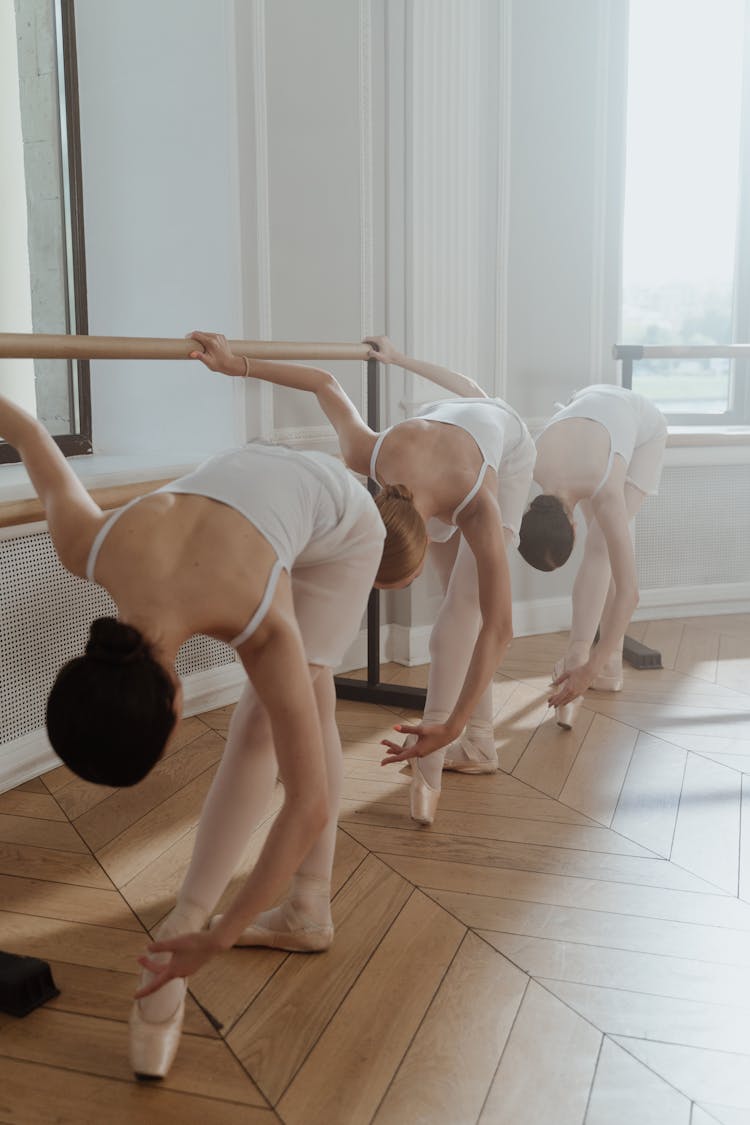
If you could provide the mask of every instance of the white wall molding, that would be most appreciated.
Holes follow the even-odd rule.
[[[359,159],[360,175],[360,334],[362,338],[375,332],[374,291],[374,228],[373,175],[374,169],[373,136],[372,15],[372,0],[359,0],[359,111],[360,145]],[[361,367],[360,391],[361,395],[360,410],[364,417],[367,406],[367,365],[363,363]]]
[[[492,393],[497,397],[506,398],[508,375],[508,346],[509,312],[508,305],[511,186],[512,90],[512,0],[501,0],[499,12],[499,128],[497,170],[498,183],[497,198],[496,276],[496,311],[495,358]]]
[[[594,99],[594,114],[592,187],[593,191],[592,222],[591,296],[589,334],[589,382],[594,383],[601,382],[604,345],[605,290],[607,271],[607,203],[608,181],[608,136],[609,104],[610,0],[598,0],[596,7],[597,30],[595,67],[596,71],[596,87]]]

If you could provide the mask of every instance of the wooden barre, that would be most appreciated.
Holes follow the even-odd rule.
[[[198,341],[182,338],[120,337],[106,336],[0,333],[0,358],[35,359],[141,359],[174,360],[187,359],[192,351],[202,350]],[[318,359],[331,360],[367,360],[370,350],[369,345],[340,343],[231,340],[227,342],[233,353],[253,359],[306,360]]]
[[[688,345],[684,346],[654,345],[615,345],[613,349],[613,358],[636,360],[646,358],[670,358],[681,359],[704,358],[750,358],[750,344],[723,345],[715,344],[713,345]]]
[[[104,510],[110,510],[118,508],[136,497],[147,494],[171,482],[174,478],[137,482],[88,490],[93,500]],[[0,502],[0,528],[14,527],[46,520],[44,509],[38,498],[32,498],[16,501]]]

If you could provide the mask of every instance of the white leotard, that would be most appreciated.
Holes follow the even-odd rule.
[[[281,570],[291,571],[293,566],[311,566],[337,557],[346,547],[348,533],[357,524],[366,508],[376,509],[372,498],[340,461],[324,453],[295,450],[253,441],[246,446],[212,457],[189,474],[162,487],[159,492],[199,495],[226,504],[241,513],[273,547],[277,557],[269,575],[263,599],[245,628],[229,643],[237,648],[257,629],[268,611]],[[131,507],[144,497],[139,497],[114,513],[100,529],[91,545],[85,576],[92,582],[99,552],[113,524]],[[381,544],[386,530],[377,520],[382,529]]]
[[[476,495],[482,485],[488,466],[501,475],[503,464],[528,436],[525,424],[508,404],[498,398],[459,398],[433,402],[423,406],[415,417],[426,420],[457,426],[472,436],[482,454],[483,462],[474,485],[452,513],[450,524],[435,517],[428,520],[426,527],[430,539],[435,542],[446,542],[457,530],[455,523],[457,517]],[[392,426],[380,433],[372,452],[370,464],[370,476],[377,481],[376,463],[383,442],[396,426]]]
[[[621,456],[629,468],[636,449],[658,435],[666,432],[666,421],[655,405],[643,396],[629,389],[609,384],[595,384],[574,393],[568,404],[556,412],[541,432],[545,431],[558,422],[572,418],[584,418],[601,424],[608,432],[610,439],[610,450],[604,475],[592,494],[592,499],[598,494],[608,479],[616,453]]]

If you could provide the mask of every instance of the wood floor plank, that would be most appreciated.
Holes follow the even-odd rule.
[[[580,811],[591,818],[607,826],[611,824],[635,745],[638,732],[614,720],[596,714],[589,728],[576,758],[559,795],[559,801]]]
[[[564,731],[556,724],[552,711],[544,723],[535,732],[513,772],[516,777],[551,797],[557,798],[564,785],[594,718],[593,714],[585,705],[580,709],[572,730]]]
[[[73,826],[66,821],[43,820],[32,817],[0,813],[0,841],[11,844],[26,845],[58,851],[82,854],[88,854],[88,848]]]
[[[663,668],[674,668],[682,639],[684,624],[679,620],[654,621],[649,622],[644,634],[643,643],[661,653]]]
[[[137,787],[119,789],[75,820],[75,827],[92,851],[96,852],[151,811],[163,805],[166,800],[218,762],[225,748],[224,738],[212,731],[206,731],[183,748],[163,759]]]
[[[514,869],[565,874],[581,877],[715,894],[717,887],[662,859],[653,859],[530,844],[521,844],[490,840],[458,839],[432,831],[420,833],[408,830],[384,828],[349,821],[346,826],[346,831],[375,854],[392,854]]]
[[[741,775],[691,753],[687,760],[671,855],[673,861],[733,894],[737,894],[739,873]]]
[[[690,1101],[609,1039],[604,1037],[585,1121],[587,1125],[646,1125],[697,1125],[694,1115],[691,1119],[691,1105]]]
[[[608,829],[599,826],[591,827],[548,820],[526,819],[477,813],[457,813],[439,807],[435,825],[441,833],[456,838],[465,837],[495,841],[504,841],[632,856],[648,857],[651,853],[634,842],[625,839]],[[363,807],[357,803],[342,799],[340,821],[346,828],[352,823],[398,829],[424,836],[424,829],[410,819],[407,806],[371,805]]]
[[[618,1036],[614,1039],[627,1051],[691,1099],[700,1103],[717,1103],[739,1108],[750,1109],[750,1070],[746,1056],[711,1051],[678,1045],[651,1042],[644,1040]]]
[[[716,682],[720,634],[716,631],[696,628],[690,625],[685,625],[674,666],[675,670],[689,676]]]
[[[689,892],[632,885],[624,887],[622,883],[450,862],[399,856],[388,856],[386,862],[405,878],[425,891],[440,890],[564,906],[571,906],[653,918],[750,931],[750,906],[727,895],[700,895]]]
[[[496,746],[500,768],[509,773],[515,772],[518,763],[539,727],[549,719],[550,713],[547,703],[547,694],[545,688],[532,687],[521,682],[517,689],[495,717]]]
[[[380,861],[371,856],[358,869],[332,903],[336,938],[330,951],[316,956],[294,955],[287,958],[264,990],[250,1006],[228,1037],[229,1044],[272,1104],[276,1104],[350,990],[412,894],[412,887]],[[284,1042],[284,1051],[278,1051],[278,1042]]]
[[[545,987],[562,1001],[603,1032],[613,1036],[618,1035],[750,1056],[750,1021],[746,1010],[733,1006],[662,997],[657,995],[622,991],[616,988],[542,980]]]
[[[62,852],[48,848],[0,843],[0,873],[50,881],[55,881],[90,887],[111,889],[113,884],[94,857],[70,852]]]
[[[105,1122],[109,1125],[146,1125],[151,1122],[161,1125],[261,1125],[278,1125],[279,1119],[270,1109],[264,1109],[181,1093],[158,1085],[116,1080],[0,1057],[0,1118],[11,1125],[84,1125]]]
[[[686,959],[678,954],[656,954],[495,932],[480,931],[483,937],[525,972],[534,977],[600,986],[610,986],[621,990],[707,1003],[715,1003],[750,1010],[750,968]]]
[[[129,1082],[134,1080],[128,1057],[128,1027],[122,1022],[40,1008],[24,1019],[0,1029],[0,1056]],[[178,1053],[170,1073],[160,1084],[163,1088],[249,1106],[266,1106],[265,1100],[221,1039],[183,1035]]]
[[[415,890],[324,1032],[278,1105],[278,1112],[287,1125],[308,1125],[312,1121],[325,1121],[331,1125],[363,1125],[369,1123],[464,936],[465,929],[422,894]],[[330,1082],[332,1072],[338,1075],[337,1085]]]
[[[0,875],[0,901],[3,909],[17,913],[106,926],[143,933],[143,927],[117,891],[113,890],[78,886],[51,881],[46,881]]]
[[[0,794],[0,813],[17,815],[32,818],[67,822],[67,817],[54,798],[47,792],[30,791],[21,786],[11,791]]]
[[[38,957],[44,960],[55,959],[81,965],[90,965],[100,968],[127,971],[135,966],[137,956],[143,953],[147,938],[145,934],[116,928],[72,922],[0,911],[0,928],[3,949],[9,952]]]
[[[740,836],[740,849],[739,860],[740,864],[738,893],[740,898],[746,901],[750,901],[750,777],[744,775],[741,782],[741,813]]]
[[[750,658],[750,639],[748,635],[735,636],[722,632],[720,638],[717,668],[717,683],[745,693],[749,690],[747,669]]]
[[[479,1121],[479,1125],[541,1125],[580,1125],[584,1116],[602,1039],[600,1033],[532,981],[527,989]],[[543,1038],[546,1049],[539,1051],[539,1042]],[[530,1067],[527,1060],[535,1058],[535,1065]]]
[[[750,1108],[740,1108],[723,1105],[707,1104],[704,1109],[694,1104],[694,1115],[690,1125],[730,1125],[750,1125]],[[703,1116],[696,1117],[696,1110],[700,1110]]]
[[[454,892],[432,891],[431,896],[470,928],[545,937],[558,941],[571,941],[591,945],[673,955],[678,949],[682,957],[724,964],[750,966],[750,949],[746,931],[742,931],[572,907],[558,907]]]
[[[475,1125],[527,985],[526,976],[492,951],[483,941],[469,932],[465,938],[438,991],[373,1121],[373,1125],[435,1125],[440,1122],[456,1125]]]
[[[686,751],[647,734],[638,734],[636,744],[620,794],[611,827],[628,838],[635,840],[659,855],[670,857],[687,756]]]

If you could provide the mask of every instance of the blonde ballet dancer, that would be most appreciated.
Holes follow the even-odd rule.
[[[388,533],[375,585],[383,589],[402,588],[420,574],[428,552],[441,581],[444,599],[431,634],[429,679],[423,722],[396,726],[407,738],[403,746],[384,739],[388,752],[382,764],[411,761],[411,816],[422,825],[432,824],[439,800],[442,768],[471,773],[496,772],[491,682],[512,637],[512,609],[507,547],[516,540],[531,481],[536,448],[523,422],[507,403],[489,398],[474,381],[446,368],[401,355],[385,336],[368,339],[377,360],[410,369],[462,398],[427,404],[418,415],[377,434],[367,426],[338,383],[328,372],[270,361],[248,361],[249,375],[275,384],[314,393],[336,431],[345,461],[355,472],[372,477],[382,486],[376,500]],[[245,362],[231,355],[221,338],[198,336],[216,370],[237,375],[245,374]]]
[[[658,492],[667,434],[666,420],[653,403],[633,391],[610,385],[592,385],[576,393],[568,404],[554,415],[536,439],[537,455],[534,478],[543,491],[532,502],[522,521],[519,551],[532,566],[545,571],[554,570],[569,558],[574,540],[573,510],[579,504],[588,528],[583,556],[573,587],[571,628],[565,658],[554,666],[550,705],[555,707],[559,726],[570,730],[587,689],[620,691],[623,683],[622,656],[624,636],[639,598],[632,534],[633,522],[646,496]],[[597,628],[601,631],[597,645],[593,645]]]
[[[213,458],[188,475],[107,515],[93,502],[40,422],[0,396],[0,434],[18,449],[45,510],[49,531],[60,561],[72,573],[105,586],[117,604],[120,617],[94,621],[85,652],[61,669],[48,699],[47,728],[53,748],[69,767],[88,781],[114,786],[136,785],[156,763],[181,712],[181,687],[173,666],[178,649],[192,634],[207,634],[235,647],[248,679],[232,718],[224,754],[203,809],[193,857],[176,904],[142,963],[144,971],[130,1018],[130,1061],[139,1078],[162,1078],[168,1071],[179,1043],[188,977],[216,953],[238,944],[315,951],[331,943],[330,883],[342,771],[341,747],[335,723],[334,669],[357,633],[380,557],[385,531],[370,495],[334,457],[255,443]],[[279,773],[284,783],[284,801],[254,867],[224,915],[208,930],[203,929],[236,869],[251,834],[266,813]],[[289,895],[280,907],[269,909],[292,881]]]

